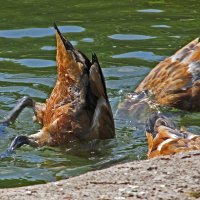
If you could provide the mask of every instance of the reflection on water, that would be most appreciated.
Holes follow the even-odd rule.
[[[27,37],[38,38],[50,36],[54,35],[55,33],[52,27],[48,27],[50,28],[29,28],[25,29],[9,30],[0,30],[0,37],[7,38],[20,38]],[[60,31],[63,33],[68,33],[81,32],[85,31],[85,29],[81,27],[77,26],[59,26]]]
[[[87,42],[94,42],[94,39],[92,38],[84,38],[80,41]]]
[[[162,56],[156,55],[152,52],[149,52],[139,51],[137,52],[130,52],[117,55],[111,56],[114,58],[136,58],[149,61],[160,61],[165,58]]]
[[[22,65],[29,67],[37,68],[38,66],[39,68],[48,67],[55,66],[56,65],[55,61],[48,60],[38,59],[16,59],[4,58],[0,58],[0,62],[3,61],[7,61],[21,64]]]
[[[157,38],[153,36],[140,35],[134,34],[115,34],[108,37],[110,37],[110,38],[118,40],[143,40]]]
[[[163,12],[163,10],[155,9],[144,9],[140,10],[137,10],[137,12],[151,13],[158,13]]]
[[[94,52],[98,55],[105,77],[111,104],[115,114],[118,104],[125,94],[132,91],[148,72],[161,60],[175,52],[181,46],[199,35],[199,0],[180,2],[176,0],[164,1],[141,1],[137,0],[133,1],[126,0],[122,1],[88,1],[81,2],[76,0],[67,2],[63,0],[58,2],[46,0],[45,2],[37,0],[33,2],[24,0],[20,1],[13,1],[11,7],[9,1],[4,1],[4,5],[0,9],[1,24],[0,29],[0,41],[1,45],[0,54],[0,117],[3,118],[22,96],[27,95],[42,103],[48,98],[56,79],[56,69],[55,32],[51,26],[55,20],[64,34],[78,48],[89,56]],[[24,146],[11,157],[0,161],[0,187],[13,187],[47,182],[61,179],[104,167],[121,162],[146,158],[147,146],[143,126],[136,127],[130,120],[116,118],[116,139],[88,144],[72,144],[64,148],[48,148],[34,149]],[[0,152],[4,151],[15,136],[20,134],[27,135],[35,133],[41,126],[32,122],[33,111],[27,107],[19,117],[15,124],[0,133]],[[170,110],[172,119],[179,125],[183,125],[195,133],[200,133],[200,114]]]
[[[171,26],[165,25],[152,25],[152,27],[157,28],[171,28]]]

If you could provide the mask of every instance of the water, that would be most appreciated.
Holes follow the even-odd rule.
[[[82,1],[70,0],[66,1],[62,0],[58,2],[47,0],[42,1],[36,0],[22,0],[14,1],[8,0],[3,2],[0,11],[1,22],[0,29],[0,114],[2,119],[21,97],[27,95],[42,103],[49,95],[54,85],[56,78],[55,45],[55,38],[52,26],[53,22],[57,23],[64,35],[68,37],[73,44],[89,56],[94,52],[98,55],[105,77],[111,104],[115,113],[117,105],[126,93],[132,91],[143,78],[159,61],[175,52],[179,48],[191,40],[199,36],[199,13],[200,5],[198,0],[179,1],[175,0],[166,1],[162,0],[152,1],[127,0],[119,1],[110,0]],[[35,184],[58,180],[93,170],[103,168],[117,163],[146,158],[147,146],[143,128],[136,128],[131,122],[116,118],[116,138],[102,143],[86,145],[72,144],[67,148],[52,148],[44,147],[40,149],[34,149],[25,146],[18,150],[14,156],[0,160],[0,188]],[[4,151],[15,136],[21,134],[28,135],[36,132],[41,126],[32,122],[33,111],[27,108],[22,113],[15,124],[3,131],[0,136],[0,152]],[[200,133],[200,114],[170,110],[171,116],[178,125],[184,126],[195,133]]]

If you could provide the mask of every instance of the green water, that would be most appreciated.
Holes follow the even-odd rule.
[[[56,78],[55,49],[55,38],[52,26],[53,22],[57,23],[64,35],[68,37],[76,47],[80,49],[89,56],[92,52],[96,52],[103,68],[111,104],[115,113],[117,105],[126,93],[132,91],[143,78],[159,61],[173,53],[184,44],[199,36],[200,31],[199,26],[200,22],[199,17],[200,4],[198,0],[179,1],[151,0],[153,1],[129,0],[118,1],[112,0],[80,1],[74,0],[58,1],[42,0],[21,0],[15,1],[7,0],[2,3],[0,10],[0,115],[2,119],[21,97],[27,95],[43,103],[53,88]],[[97,145],[95,149],[91,146],[80,145],[76,144],[65,149],[57,148],[49,148],[33,149],[29,147],[22,147],[12,157],[0,160],[0,188],[35,184],[58,180],[115,164],[132,160],[144,159],[147,151],[146,139],[142,128],[135,128],[131,122],[116,118],[116,138]],[[23,134],[28,135],[36,132],[41,126],[32,122],[32,109],[25,109],[15,124],[8,128],[0,136],[0,152],[4,151],[16,135]],[[199,113],[174,112],[170,113],[175,122],[186,127],[195,133],[200,133]]]

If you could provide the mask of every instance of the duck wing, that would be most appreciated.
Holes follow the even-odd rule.
[[[92,123],[90,131],[90,137],[92,138],[107,139],[113,138],[115,134],[114,121],[113,116],[106,89],[105,80],[100,66],[96,54],[92,54],[92,65],[90,69],[89,78],[89,86],[90,88],[89,92],[90,100],[90,104],[94,106],[95,107],[95,111],[93,117]]]
[[[72,44],[66,39],[63,36],[60,32],[57,26],[55,25],[56,32],[57,50],[56,60],[57,62],[57,80],[49,98],[46,101],[46,109],[44,113],[44,117],[43,122],[44,126],[46,126],[59,118],[59,116],[64,116],[67,111],[69,110],[74,113],[75,113],[79,110],[84,106],[86,99],[88,83],[88,78],[89,70],[91,66],[91,63],[87,57],[81,52],[74,48]],[[65,121],[66,119],[62,119]]]

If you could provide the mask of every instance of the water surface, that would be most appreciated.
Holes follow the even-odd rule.
[[[47,0],[42,1],[36,0],[20,0],[16,1],[6,0],[0,10],[0,17],[1,21],[0,28],[0,115],[2,119],[22,96],[27,95],[42,103],[49,95],[54,85],[56,79],[55,40],[53,22],[57,23],[66,37],[75,45],[90,57],[93,52],[97,54],[104,72],[108,89],[108,93],[114,113],[118,104],[126,93],[133,91],[136,86],[150,70],[160,61],[173,53],[184,44],[199,36],[199,15],[200,5],[198,0],[181,1],[175,0],[166,1],[162,0],[152,1],[127,0],[119,1],[109,0],[83,1],[71,0],[67,1],[62,0],[58,2]],[[142,127],[138,128],[133,125],[131,121],[116,118],[116,138],[102,143],[86,145],[73,144],[66,148],[48,148],[34,149],[25,146],[20,149],[12,157],[0,160],[0,188],[35,184],[58,180],[93,170],[109,166],[117,163],[146,158],[147,147],[146,138]],[[27,108],[21,114],[16,123],[2,132],[0,142],[0,152],[4,151],[16,135],[23,134],[28,135],[36,132],[41,126],[32,122],[33,111]],[[200,133],[199,113],[189,113],[171,110],[171,116],[178,125],[182,125],[195,133]]]

